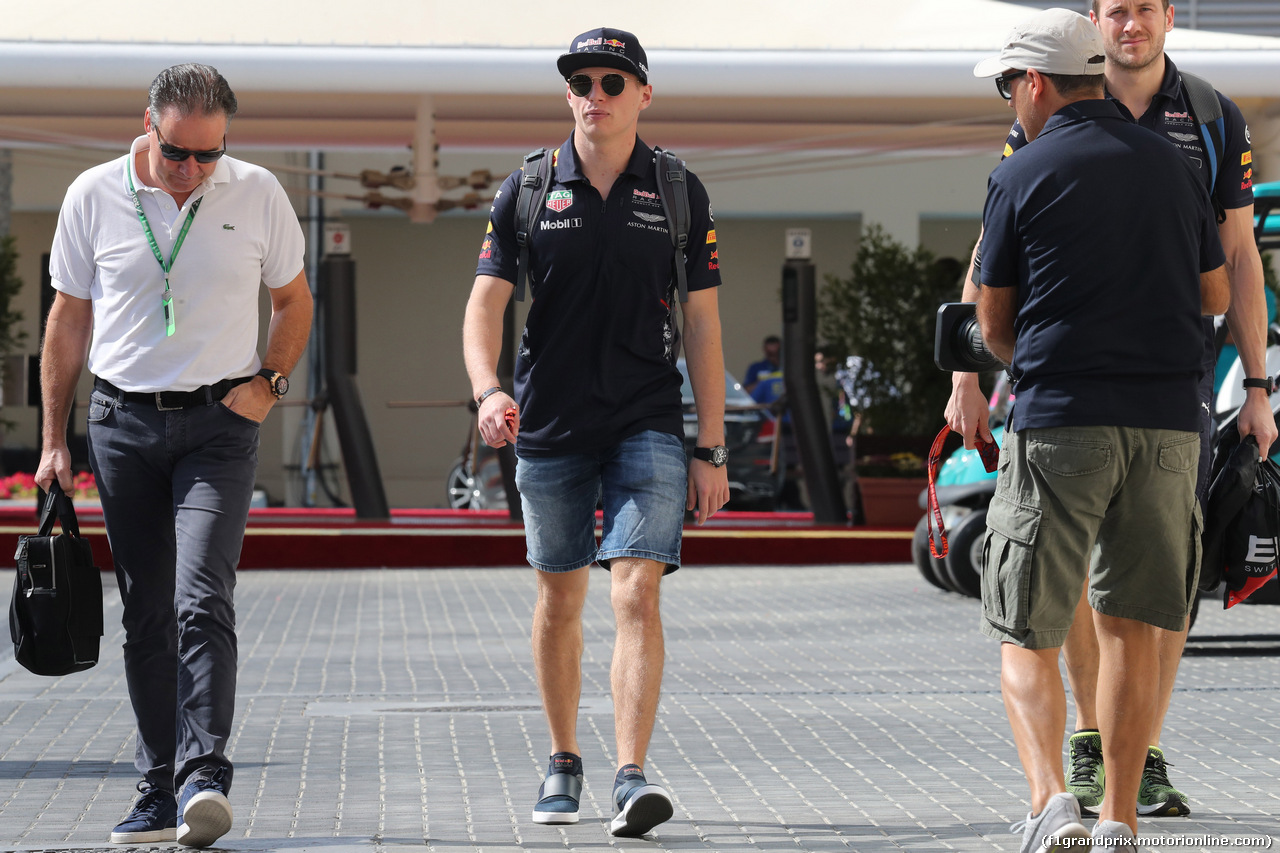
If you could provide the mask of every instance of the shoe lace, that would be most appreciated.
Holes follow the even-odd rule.
[[[1144,781],[1151,785],[1166,787],[1171,787],[1167,773],[1167,767],[1171,766],[1161,755],[1149,751],[1144,770]]]
[[[157,816],[159,811],[165,803],[166,798],[172,799],[172,793],[143,780],[138,783],[136,787],[141,796],[132,810],[132,815],[141,817],[145,816],[152,817]]]
[[[1072,771],[1070,780],[1071,784],[1082,784],[1091,782],[1095,778],[1097,766],[1102,762],[1103,756],[1093,741],[1083,739],[1071,744],[1071,763]]]

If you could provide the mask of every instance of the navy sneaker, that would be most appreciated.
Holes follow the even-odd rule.
[[[583,783],[583,770],[580,756],[565,751],[551,755],[548,773],[538,792],[538,798],[531,817],[534,823],[547,825],[576,824],[579,820],[579,804]]]
[[[233,816],[232,810],[226,795],[226,768],[220,768],[208,775],[193,775],[184,786],[178,804],[179,818],[176,839],[182,845],[200,848],[207,847],[231,829]]]
[[[144,779],[136,785],[140,795],[129,815],[111,832],[110,843],[122,844],[145,843],[172,841],[176,839],[177,805],[173,793],[156,787]]]
[[[637,765],[629,764],[620,769],[616,779],[613,794],[615,814],[610,826],[611,835],[622,837],[640,837],[658,825],[670,819],[674,811],[671,798],[661,786],[647,783],[642,770]]]

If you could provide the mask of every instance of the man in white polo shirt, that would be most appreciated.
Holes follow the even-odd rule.
[[[136,766],[143,776],[134,808],[110,835],[113,843],[171,841],[204,848],[230,830],[232,766],[225,753],[234,710],[237,658],[233,589],[256,471],[259,425],[288,387],[287,377],[305,348],[311,325],[312,300],[303,269],[304,237],[280,183],[264,169],[226,157],[226,133],[238,103],[226,80],[209,65],[183,64],[162,71],[151,84],[143,134],[135,140],[128,155],[84,172],[69,188],[60,213],[49,265],[56,294],[42,346],[43,448],[37,483],[72,486],[66,428],[86,355],[95,381],[89,409],[87,437],[124,608],[126,678],[137,723]],[[257,356],[259,286],[268,286],[272,308],[265,357]]]

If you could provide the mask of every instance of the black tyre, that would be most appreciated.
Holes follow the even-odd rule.
[[[981,594],[982,548],[986,530],[987,509],[983,507],[965,515],[951,532],[949,539],[949,549],[945,561],[946,574],[953,587],[960,593],[969,597],[978,598]]]
[[[478,510],[486,508],[483,494],[477,486],[471,467],[459,459],[450,471],[447,480],[447,492],[450,509]]]
[[[913,560],[921,574],[931,585],[950,592],[949,586],[943,584],[936,572],[933,558],[930,552],[929,541],[928,516],[921,518],[914,531],[912,542],[912,552]]]

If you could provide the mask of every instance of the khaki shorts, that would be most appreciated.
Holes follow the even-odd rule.
[[[1005,434],[996,491],[988,514],[982,573],[983,634],[1030,649],[1055,648],[1064,643],[1085,578],[1089,578],[1089,605],[1102,614],[1138,620],[1168,630],[1184,629],[1198,578],[1201,520],[1195,490],[1200,438],[1195,432],[1092,426],[1032,429]]]

